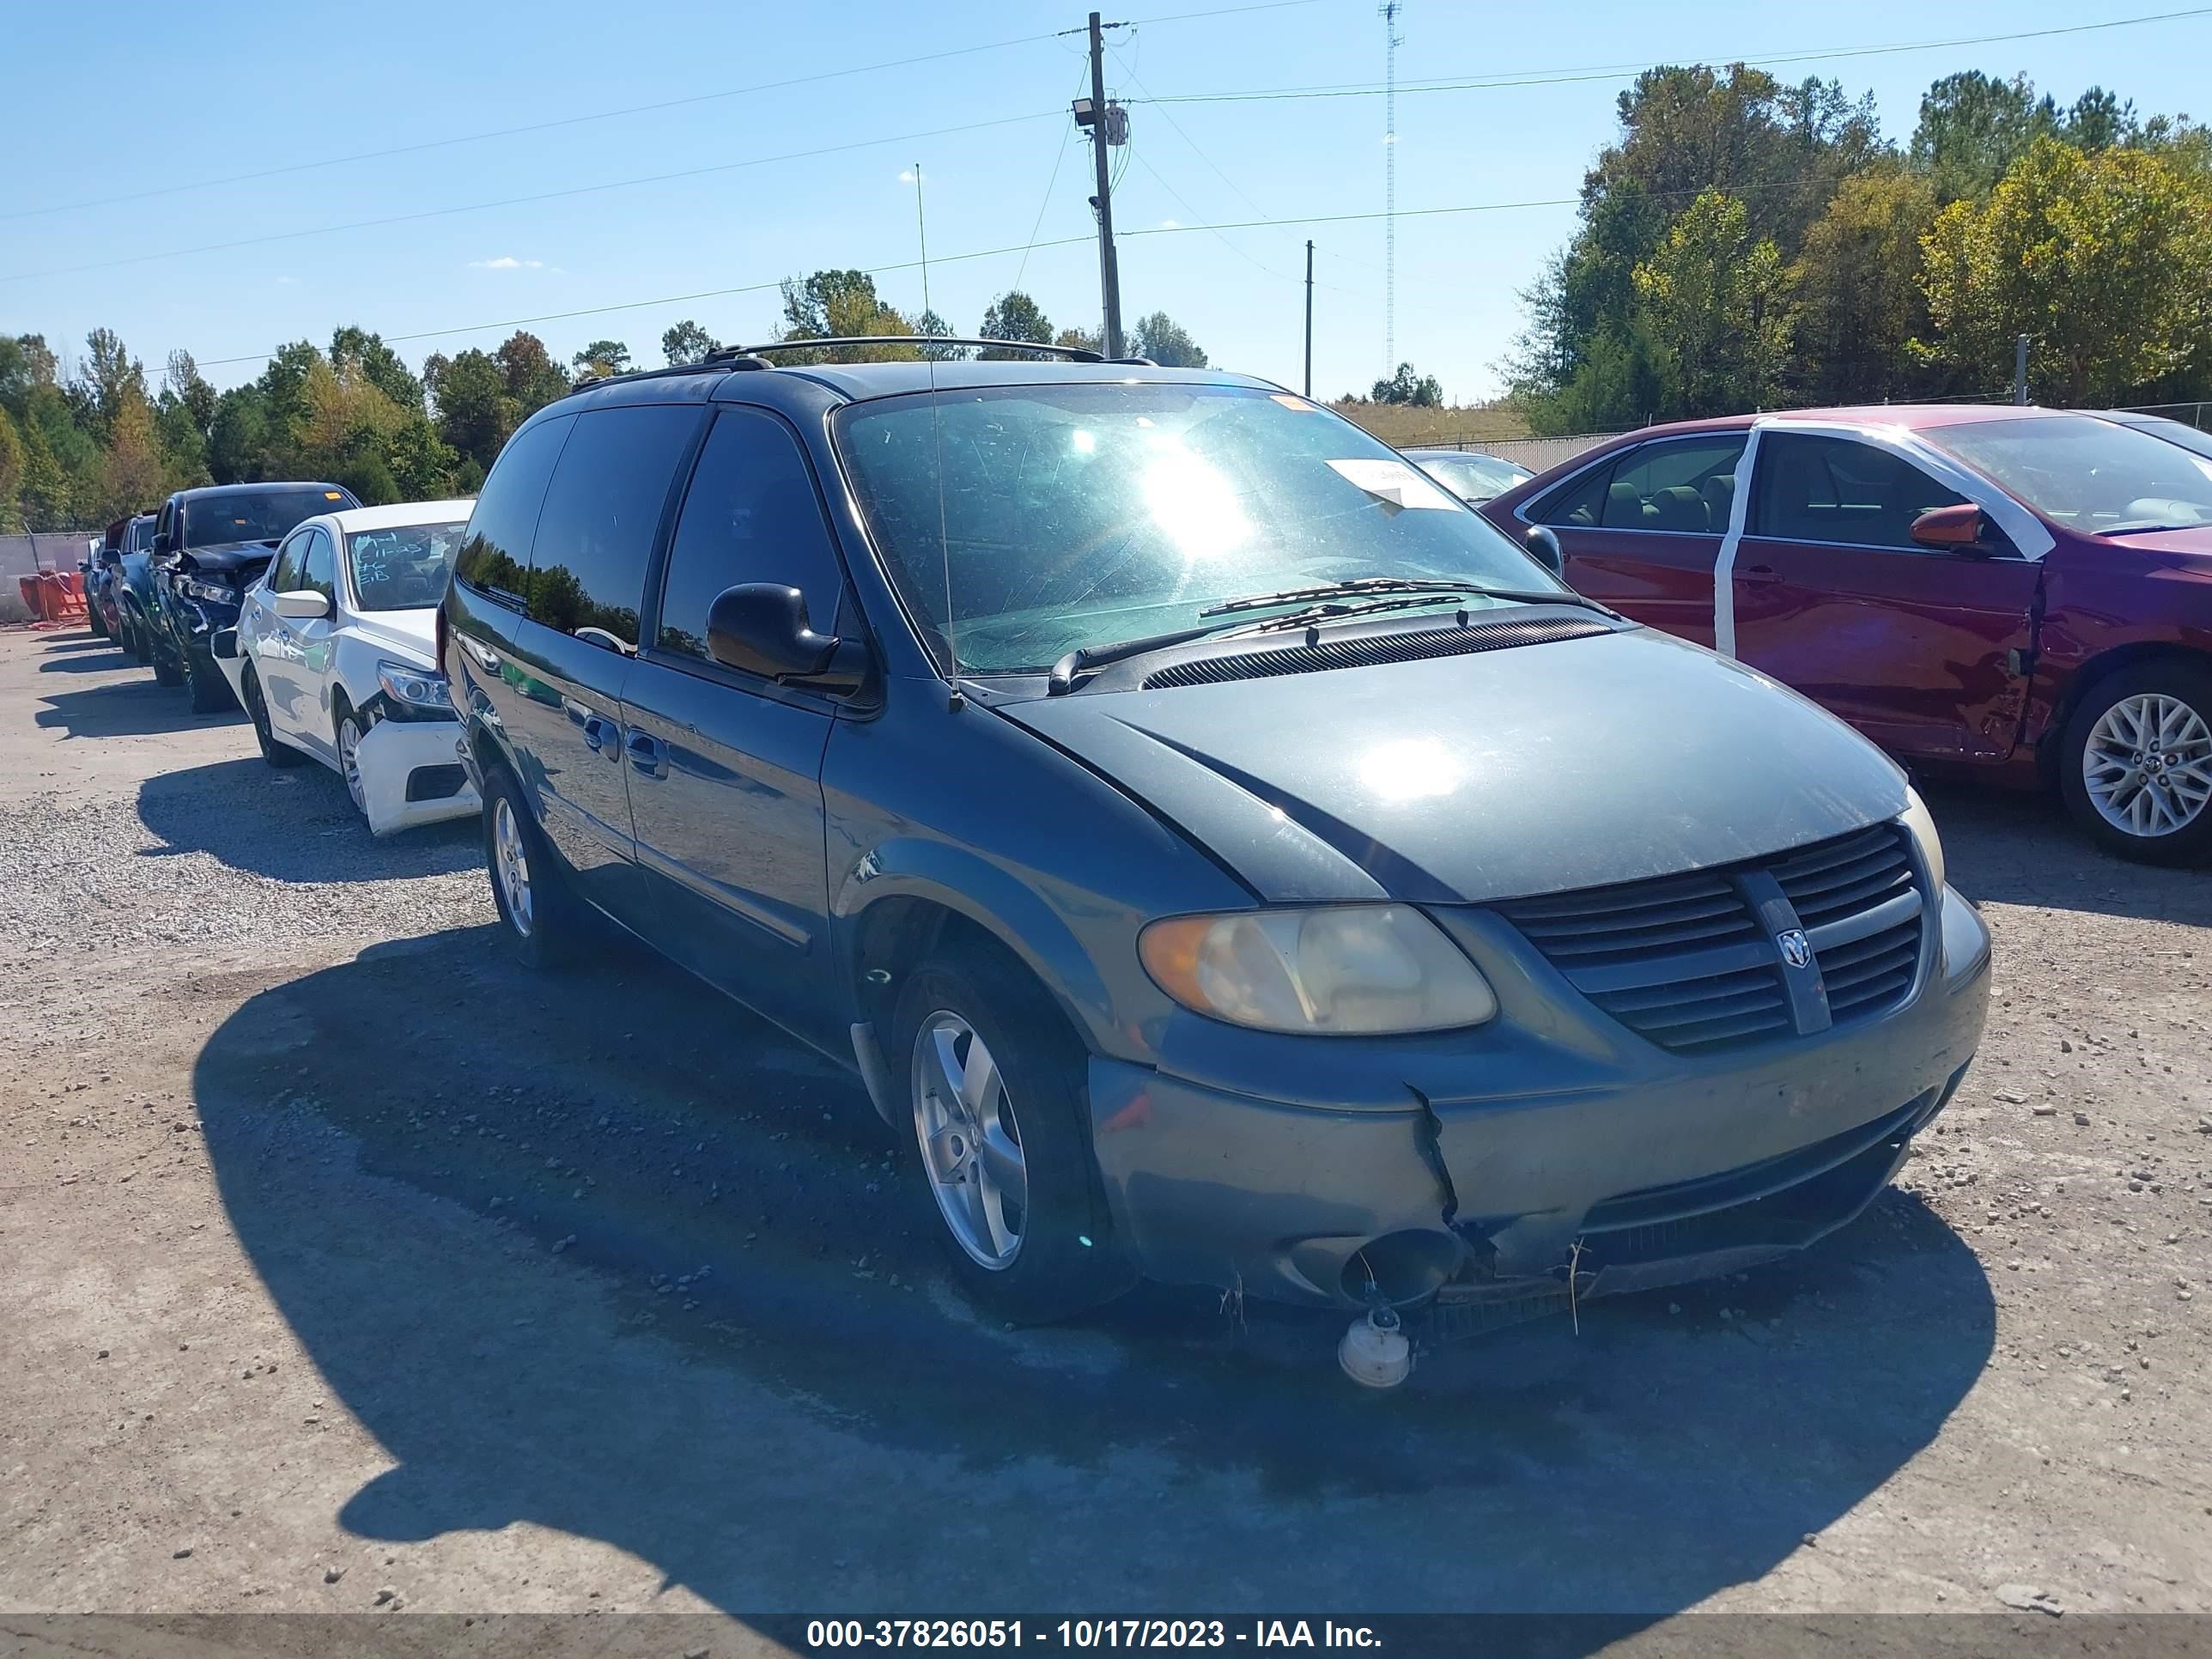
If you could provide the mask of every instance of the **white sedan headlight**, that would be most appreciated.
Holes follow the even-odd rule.
[[[1438,1030],[1480,1024],[1498,1012],[1493,992],[1471,962],[1426,916],[1409,906],[1388,904],[1259,911],[1170,918],[1150,924],[1139,937],[1139,954],[1146,970],[1168,995],[1194,1012],[1240,1025],[1280,1032],[1366,1036]]]
[[[379,681],[386,694],[398,703],[420,710],[449,711],[452,708],[447,678],[442,672],[386,659],[376,664]]]
[[[1917,792],[1909,787],[1907,805],[1900,819],[1911,833],[1930,876],[1935,893],[1940,896],[1946,882],[1946,867],[1942,847],[1931,814]]]

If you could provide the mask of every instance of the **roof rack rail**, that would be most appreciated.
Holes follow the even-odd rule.
[[[800,338],[730,349],[744,356],[771,352],[820,349],[856,346],[914,345],[955,346],[1017,350],[1052,355],[1080,362],[1103,363],[1108,361],[1099,353],[1088,349],[1032,342],[981,337],[908,335]]]

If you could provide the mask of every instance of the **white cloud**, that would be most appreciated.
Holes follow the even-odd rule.
[[[512,256],[501,256],[494,258],[472,260],[468,263],[469,268],[502,270],[525,269],[534,270],[544,269],[544,262],[533,259],[519,259]]]
[[[290,275],[277,275],[275,279],[276,285],[293,285],[296,283],[297,279]]]
[[[1179,221],[1170,218],[1162,220],[1159,223],[1159,228],[1171,230],[1182,228]]]

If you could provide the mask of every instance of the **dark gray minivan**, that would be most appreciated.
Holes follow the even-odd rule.
[[[1321,1305],[1510,1304],[1656,1285],[1740,1267],[1806,1244],[1860,1212],[1960,1083],[1984,1020],[1990,939],[1974,911],[1948,887],[1934,825],[1898,768],[1840,723],[1759,673],[1594,606],[1389,448],[1313,403],[1248,377],[1091,361],[781,367],[733,351],[695,368],[591,383],[524,423],[484,483],[441,615],[441,645],[505,932],[527,960],[550,961],[606,918],[860,1073],[878,1110],[909,1146],[966,1290],[1010,1318],[1065,1316],[1146,1276]]]

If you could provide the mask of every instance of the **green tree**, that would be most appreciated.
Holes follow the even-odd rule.
[[[459,483],[460,456],[440,437],[432,422],[422,413],[411,413],[391,436],[385,453],[388,467],[402,500],[414,501],[440,499],[459,494],[473,493],[473,485],[465,490]],[[482,473],[479,470],[475,481],[480,484]]]
[[[1807,235],[1788,276],[1792,337],[1798,359],[1792,389],[1810,404],[1840,404],[1877,401],[1911,382],[1918,366],[1907,343],[1928,330],[1926,300],[1917,282],[1921,238],[1933,224],[1937,204],[1925,177],[1887,161],[1846,178]]]
[[[1104,351],[1101,331],[1070,327],[1061,329],[1052,342],[1060,347],[1099,353]]]
[[[1146,357],[1164,367],[1208,368],[1207,356],[1186,330],[1161,310],[1139,319],[1130,333],[1129,343],[1134,356]]]
[[[1050,343],[1054,338],[1053,328],[1033,298],[1017,289],[998,297],[985,311],[979,331],[979,337],[1040,343]],[[984,360],[1024,359],[1031,354],[985,348],[978,355]]]
[[[720,342],[696,323],[688,319],[680,321],[665,331],[661,338],[661,347],[667,364],[672,368],[699,362],[710,352],[720,349]]]
[[[31,532],[58,531],[72,527],[75,522],[69,478],[55,455],[43,427],[34,422],[27,423],[21,434],[22,459],[21,483],[18,491],[22,521]]]
[[[630,354],[626,343],[609,338],[591,342],[574,356],[571,364],[580,374],[605,378],[627,373],[631,366]]]
[[[554,362],[542,340],[533,334],[518,330],[491,354],[501,374],[508,397],[514,402],[516,423],[541,407],[567,394],[572,388],[572,380]]]
[[[1781,255],[1771,238],[1753,239],[1743,201],[1709,189],[1681,213],[1651,258],[1638,266],[1633,276],[1651,337],[1671,354],[1679,379],[1680,410],[1690,416],[1736,412],[1765,405],[1775,397],[1790,338]]]
[[[518,403],[508,391],[507,380],[498,362],[481,349],[471,349],[441,364],[435,380],[438,435],[447,445],[477,464],[479,477],[489,469],[505,440],[523,416]]]
[[[102,443],[106,441],[125,400],[134,398],[143,404],[148,396],[143,363],[131,356],[115,331],[103,327],[92,330],[86,337],[87,353],[82,379],[94,432]]]
[[[1933,83],[1921,100],[1917,125],[1909,144],[1912,164],[1926,174],[1938,202],[1982,198],[2037,139],[2057,130],[2062,119],[2051,97],[2039,97],[2024,74],[2005,82],[1975,70],[1947,76]]]
[[[258,383],[229,388],[219,396],[210,426],[208,449],[208,468],[214,482],[223,483],[262,481],[273,476],[270,461],[270,429],[266,398]]]
[[[1419,375],[1409,363],[1401,362],[1390,378],[1375,381],[1370,394],[1372,402],[1420,407],[1437,407],[1443,404],[1441,383],[1433,376]]]
[[[1960,200],[1944,209],[1924,240],[1922,281],[1936,337],[1926,354],[1966,377],[1999,386],[2009,376],[2015,335],[2030,338],[2031,382],[2043,402],[2109,404],[2212,356],[2212,192],[2148,150],[2118,147],[2090,154],[2052,138],[2038,140],[2012,167],[1983,204]]]
[[[932,309],[927,309],[915,320],[913,331],[918,335],[949,339],[953,331],[948,321]],[[950,344],[921,346],[916,354],[925,361],[945,362],[966,360],[969,354],[969,348]]]
[[[25,334],[10,338],[0,336],[0,404],[20,421],[25,415],[30,393],[38,387],[54,387],[58,367],[55,355],[47,346],[42,334]]]
[[[0,534],[15,533],[22,529],[19,497],[23,481],[25,456],[23,446],[12,417],[4,407],[0,407]]]
[[[420,410],[423,404],[423,385],[380,335],[348,324],[334,331],[328,357],[334,368],[357,372],[402,410]]]
[[[914,331],[902,313],[879,298],[872,278],[860,270],[818,270],[801,282],[786,281],[782,285],[784,325],[781,337],[785,341],[907,335]],[[915,361],[921,356],[916,348],[899,345],[842,349],[836,352],[779,354],[779,362],[792,362]]]
[[[143,395],[125,390],[119,396],[112,418],[98,495],[83,505],[89,519],[103,524],[120,516],[149,508],[167,493],[167,470],[157,442],[153,411]]]

